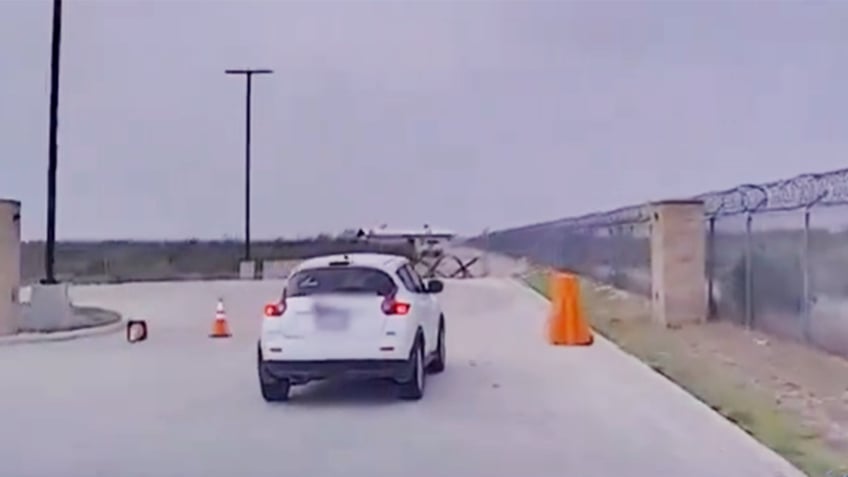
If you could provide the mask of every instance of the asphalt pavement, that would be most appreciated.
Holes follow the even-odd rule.
[[[130,345],[120,333],[63,342],[0,347],[0,475],[20,477],[165,476],[454,477],[655,477],[794,477],[802,474],[695,399],[601,338],[590,348],[549,347],[544,340],[545,300],[512,280],[493,278],[450,282],[440,297],[448,320],[448,370],[429,378],[425,397],[416,403],[397,400],[392,386],[377,382],[326,382],[295,389],[289,403],[268,404],[260,397],[255,370],[255,346],[263,304],[279,295],[280,281],[139,284],[75,288],[71,292],[77,304],[116,309],[127,317],[149,320],[150,340]],[[227,339],[208,339],[218,297],[223,297],[234,337]]]

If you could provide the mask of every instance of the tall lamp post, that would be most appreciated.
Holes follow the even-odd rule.
[[[274,72],[269,69],[229,69],[224,72],[229,75],[243,75],[246,79],[246,104],[245,127],[245,227],[244,260],[251,260],[250,246],[251,242],[250,233],[250,195],[251,160],[250,156],[251,146],[251,103],[252,79],[253,75],[270,74]]]
[[[51,83],[49,111],[50,116],[49,123],[49,150],[47,200],[47,220],[45,260],[45,277],[42,283],[49,284],[56,284],[54,269],[55,253],[56,198],[57,145],[58,109],[59,87],[60,53],[61,31],[62,0],[53,0],[52,40],[51,47]]]

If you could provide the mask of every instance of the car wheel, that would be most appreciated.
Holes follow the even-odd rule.
[[[423,395],[426,382],[426,374],[424,368],[424,349],[419,339],[414,347],[410,356],[410,360],[412,360],[413,374],[410,380],[400,384],[400,398],[408,400],[419,400]]]
[[[436,355],[428,367],[428,371],[435,374],[444,371],[446,364],[446,331],[444,319],[441,319],[439,325]]]
[[[261,350],[261,346],[257,346],[257,369],[261,393],[265,401],[270,402],[288,401],[291,384],[288,379],[278,379],[271,376],[264,370]]]
[[[290,384],[287,380],[280,380],[274,383],[268,383],[260,382],[261,392],[264,399],[268,402],[279,402],[288,401],[289,398]]]

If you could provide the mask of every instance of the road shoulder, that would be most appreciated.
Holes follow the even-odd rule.
[[[794,382],[792,372],[771,367],[763,369],[762,360],[753,360],[751,350],[763,346],[761,338],[737,329],[730,330],[722,329],[726,324],[695,326],[674,330],[660,328],[649,323],[650,305],[647,299],[588,281],[582,280],[583,302],[595,331],[682,388],[807,474],[813,476],[826,475],[829,470],[835,475],[842,475],[848,462],[848,453],[840,446],[841,441],[832,435],[832,422],[821,405],[817,410],[824,415],[812,420],[798,405],[797,400],[786,400],[786,382]],[[546,289],[546,275],[544,271],[534,271],[519,279],[544,296]],[[810,350],[803,352],[819,355],[817,360],[803,360],[813,366],[827,364],[829,369],[834,367],[834,357]],[[772,338],[767,344],[772,354],[781,355],[789,346]],[[838,365],[845,365],[846,378],[838,381],[843,384],[848,381],[848,364],[840,359]],[[797,395],[810,394],[810,390],[794,389]],[[766,379],[763,375],[770,372],[772,379]],[[739,340],[746,341],[746,346],[740,346]],[[794,374],[805,372],[795,369]]]

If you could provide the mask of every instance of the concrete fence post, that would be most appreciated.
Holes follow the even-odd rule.
[[[674,327],[687,323],[700,323],[706,320],[707,313],[706,264],[706,235],[703,202],[697,200],[657,202],[651,205],[651,231],[652,311],[654,321],[666,326]]]

